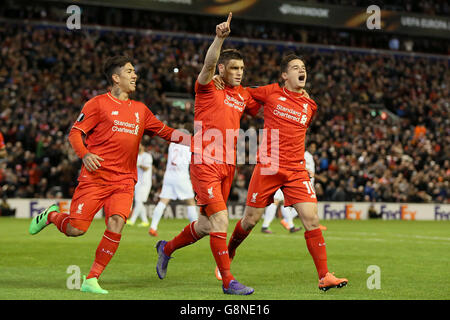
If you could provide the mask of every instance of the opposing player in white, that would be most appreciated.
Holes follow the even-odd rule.
[[[283,203],[284,201],[284,196],[281,190],[282,189],[278,189],[274,196],[274,202],[265,209],[264,218],[261,231],[264,233],[273,233],[269,228],[270,224],[274,218],[278,207],[281,203],[281,211],[283,218],[280,223],[288,230],[292,233],[300,231],[303,228],[301,227],[296,228],[293,222],[293,219],[295,216],[292,211],[296,211],[289,207],[284,207]]]
[[[145,152],[145,148],[141,143],[139,147],[139,152],[137,162],[138,176],[138,180],[135,186],[134,207],[131,217],[126,223],[130,225],[134,225],[138,217],[141,219],[140,226],[148,226],[149,222],[147,216],[147,212],[144,204],[147,200],[151,189],[152,183],[152,169],[153,159],[151,153]]]
[[[171,143],[169,146],[167,163],[161,192],[159,201],[153,212],[152,220],[149,232],[150,236],[157,236],[157,227],[165,209],[171,200],[184,200],[187,204],[187,217],[192,222],[198,219],[198,215],[194,199],[194,194],[190,178],[189,169],[189,165],[191,157],[191,153],[189,147],[179,144]]]

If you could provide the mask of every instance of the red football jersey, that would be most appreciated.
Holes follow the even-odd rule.
[[[213,160],[234,165],[236,161],[236,149],[237,139],[240,127],[240,120],[244,111],[254,116],[260,108],[260,104],[255,101],[246,89],[241,86],[231,87],[227,86],[224,90],[217,90],[213,81],[206,85],[202,85],[196,81],[195,86],[196,95],[195,100],[194,118],[195,132],[192,151],[198,155],[202,155],[201,159],[194,158],[194,162],[201,160],[207,162]]]
[[[71,130],[80,130],[86,135],[85,142],[89,152],[97,155],[105,160],[100,162],[101,167],[93,172],[89,172],[83,164],[78,181],[94,181],[102,183],[135,183],[137,179],[137,169],[136,165],[139,145],[144,132],[151,135],[157,135],[169,141],[177,141],[177,134],[171,135],[175,130],[167,126],[155,117],[145,104],[132,100],[122,101],[115,98],[109,92],[95,97],[87,101]]]
[[[308,98],[301,94],[290,91],[276,83],[256,88],[247,88],[254,99],[264,104],[264,131],[263,138],[258,151],[258,162],[267,164],[271,164],[278,159],[279,167],[295,169],[305,169],[305,162],[304,157],[306,132],[317,110],[317,105],[312,99]],[[278,135],[273,130],[278,130]]]

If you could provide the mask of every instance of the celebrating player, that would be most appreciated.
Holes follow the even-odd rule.
[[[157,227],[165,209],[171,200],[176,200],[178,199],[187,202],[187,211],[188,219],[192,222],[198,219],[197,209],[195,203],[193,190],[189,174],[189,165],[191,157],[191,153],[189,147],[180,144],[170,143],[168,151],[168,156],[166,170],[164,176],[162,189],[160,195],[160,199],[153,212],[152,220],[149,232],[150,236],[158,236]]]
[[[147,212],[144,204],[147,200],[151,189],[152,183],[152,171],[153,159],[151,154],[145,151],[145,147],[141,143],[139,146],[139,151],[137,161],[138,178],[135,186],[134,199],[134,208],[130,218],[126,223],[130,225],[134,225],[138,217],[141,219],[140,226],[147,227],[149,224],[147,216]]]
[[[210,247],[218,268],[222,274],[223,290],[224,294],[247,295],[253,293],[253,289],[240,283],[235,279],[230,270],[230,262],[226,243],[228,223],[228,213],[226,204],[235,172],[236,154],[236,140],[234,136],[229,140],[228,134],[238,132],[240,127],[240,118],[245,110],[255,116],[260,107],[251,97],[249,93],[240,85],[243,78],[244,64],[242,55],[236,50],[225,50],[221,52],[222,44],[230,32],[231,12],[227,21],[216,26],[216,37],[207,52],[203,67],[197,79],[195,86],[196,95],[195,102],[195,124],[194,146],[190,169],[192,183],[200,210],[199,219],[185,227],[183,231],[169,242],[163,240],[158,242],[156,246],[158,254],[157,271],[158,276],[162,279],[166,276],[168,262],[174,251],[197,241],[206,235],[210,235]],[[226,84],[225,89],[221,90],[216,89],[212,80],[216,69],[216,65]]]
[[[81,236],[87,231],[95,214],[103,207],[105,216],[106,229],[95,254],[95,259],[89,274],[83,281],[80,291],[107,294],[107,290],[102,289],[98,283],[98,279],[118,248],[121,238],[121,232],[131,210],[135,183],[137,179],[137,169],[136,165],[139,146],[143,134],[157,135],[168,141],[190,144],[190,136],[167,126],[156,118],[145,104],[130,99],[130,94],[136,90],[137,75],[130,59],[122,56],[108,58],[104,66],[104,72],[112,87],[111,92],[93,97],[85,104],[69,135],[69,140],[76,153],[82,160],[82,166],[78,179],[79,183],[73,195],[69,214],[60,212],[58,205],[52,205],[34,218],[29,227],[30,234],[36,234],[52,222],[66,236]],[[83,142],[82,133],[86,136],[86,147]]]
[[[335,287],[339,288],[345,286],[349,280],[336,278],[333,274],[328,272],[326,247],[320,226],[317,211],[317,201],[315,192],[307,171],[304,157],[306,132],[317,110],[316,103],[305,94],[304,88],[307,77],[306,69],[302,59],[292,54],[283,58],[281,64],[281,75],[283,86],[275,84],[249,89],[254,99],[264,104],[264,132],[262,145],[279,144],[278,168],[267,174],[267,168],[272,165],[271,158],[267,151],[273,148],[260,148],[258,155],[258,162],[254,169],[249,186],[246,207],[243,218],[239,220],[229,241],[228,248],[230,259],[233,259],[237,248],[247,236],[260,219],[266,207],[273,202],[273,196],[280,187],[283,192],[285,199],[285,206],[292,206],[297,212],[306,231],[304,235],[307,247],[314,261],[319,276],[319,289],[326,291],[330,288]],[[271,135],[276,131],[275,140]]]

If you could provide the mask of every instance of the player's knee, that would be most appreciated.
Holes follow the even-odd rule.
[[[210,232],[226,232],[228,228],[228,215],[227,211],[221,211],[216,213],[209,217],[209,220],[211,224],[211,228]]]
[[[256,220],[254,216],[244,216],[244,217],[241,221],[241,226],[245,231],[249,231],[253,229],[256,224],[257,224],[258,220]]]
[[[264,211],[264,208],[260,208],[246,207],[246,212],[245,210],[244,216],[241,222],[241,225],[244,230],[248,231],[254,228],[260,219]]]
[[[203,237],[210,234],[211,229],[211,225],[209,221],[207,220],[200,219],[196,222],[195,226],[195,230],[196,234],[200,237]]]
[[[306,219],[304,219],[305,227],[308,230],[319,228],[319,218],[317,214],[311,214],[306,217]]]
[[[85,231],[81,230],[71,226],[69,223],[67,226],[66,232],[65,234],[70,237],[76,237],[81,236],[85,234]]]
[[[108,230],[115,233],[121,233],[122,230],[125,223],[125,222],[124,218],[118,215],[113,215],[108,219],[107,228]]]

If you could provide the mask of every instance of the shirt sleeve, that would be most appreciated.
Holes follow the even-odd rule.
[[[92,130],[100,121],[98,99],[91,99],[84,105],[79,116],[75,122],[73,128],[79,129],[85,134]]]
[[[210,94],[212,94],[215,90],[215,88],[213,80],[211,80],[208,84],[204,85],[200,84],[197,80],[195,83],[195,93]]]
[[[261,109],[262,105],[258,102],[249,94],[249,98],[246,103],[246,107],[245,112],[249,114],[254,117],[257,115],[259,110]]]
[[[317,112],[318,107],[317,106],[315,102],[316,101],[314,101],[311,99],[310,99],[313,103],[312,114],[308,124],[308,128],[309,127],[313,120],[313,119],[315,116]]]
[[[73,149],[79,158],[82,159],[89,152],[87,148],[85,146],[83,142],[82,136],[82,132],[76,128],[74,127],[70,130],[69,137],[69,141]]]
[[[254,87],[248,87],[247,89],[250,94],[253,98],[255,100],[263,104],[266,102],[267,98],[272,90],[272,85],[266,85],[268,86]]]

